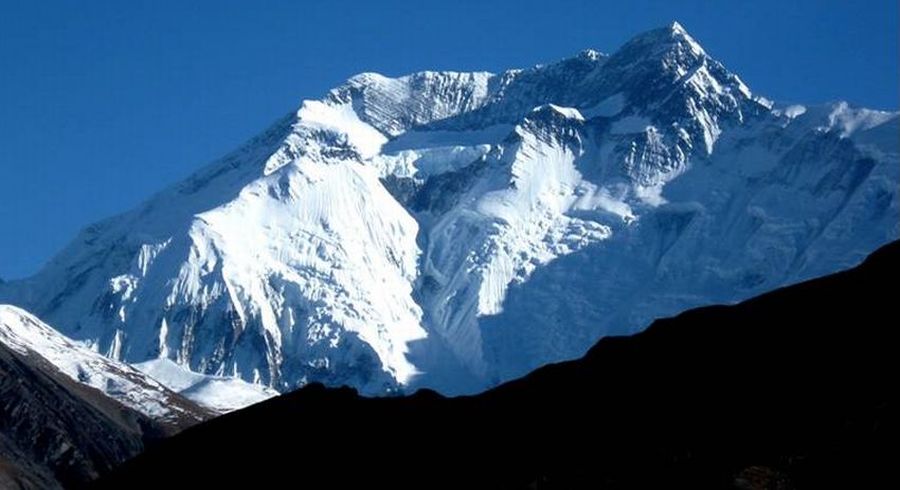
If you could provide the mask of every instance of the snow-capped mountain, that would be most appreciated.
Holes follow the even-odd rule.
[[[308,100],[253,141],[129,212],[88,227],[35,277],[0,285],[0,300],[22,305],[109,357],[134,363],[163,359],[199,373],[236,377],[284,391],[311,381],[351,385],[371,394],[427,385],[450,393],[473,392],[552,361],[579,356],[602,335],[639,331],[656,318],[699,305],[735,301],[787,284],[854,265],[875,248],[900,236],[898,114],[854,108],[844,104],[780,107],[757,95],[702,48],[680,25],[640,34],[609,56],[590,50],[557,63],[501,73],[424,72],[397,78],[368,73],[355,76],[319,100]]]

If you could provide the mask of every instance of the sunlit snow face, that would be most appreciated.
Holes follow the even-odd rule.
[[[777,286],[844,267],[898,234],[897,160],[895,115],[841,105],[780,107],[754,94],[677,24],[638,36],[609,57],[592,51],[556,63],[501,73],[424,72],[394,79],[369,72],[352,78],[317,101],[304,101],[299,110],[241,148],[131,212],[92,227],[32,281],[0,286],[0,299],[13,298],[106,355],[131,362],[208,405],[219,407],[270,395],[224,377],[285,390],[313,381],[351,385],[373,395],[427,386],[453,393],[471,392],[520,374],[541,364],[578,356],[604,334],[637,332],[652,320],[700,304],[734,301]]]

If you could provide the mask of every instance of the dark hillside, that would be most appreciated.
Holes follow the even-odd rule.
[[[648,330],[635,336],[603,339],[580,360],[549,366],[478,396],[447,399],[428,391],[401,398],[365,399],[349,389],[326,389],[317,384],[189,429],[122,466],[95,488],[240,488],[245,481],[254,488],[484,488],[879,488],[894,475],[895,464],[888,457],[888,426],[894,427],[896,348],[893,334],[899,310],[895,284],[900,273],[900,242],[881,248],[858,268],[769,293],[737,305],[700,308],[656,323]]]

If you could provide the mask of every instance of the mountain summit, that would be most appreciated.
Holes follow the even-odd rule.
[[[897,115],[842,105],[780,107],[756,95],[677,24],[638,35],[609,57],[590,50],[559,62],[500,73],[423,72],[397,78],[371,73],[356,75],[318,100],[310,100],[242,147],[127,213],[88,227],[35,277],[0,285],[0,301],[20,305],[109,357],[133,363],[165,358],[199,373],[238,377],[284,391],[315,381],[349,385],[371,394],[428,386],[450,393],[475,392],[546,363],[579,356],[604,335],[637,332],[656,319],[702,304],[734,302],[786,284],[852,266],[873,250],[899,236]]]

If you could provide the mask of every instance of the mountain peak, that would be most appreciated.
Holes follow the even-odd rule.
[[[687,31],[681,24],[676,21],[674,21],[669,27],[670,37],[674,40],[687,44],[690,48],[700,54],[705,55],[705,51],[700,45]]]
[[[426,386],[454,393],[470,392],[584,351],[586,339],[641,329],[654,316],[670,316],[687,304],[734,301],[753,292],[840,267],[897,234],[895,153],[881,152],[881,132],[870,164],[854,138],[834,144],[811,125],[784,127],[735,75],[705,53],[677,22],[639,34],[610,57],[591,51],[546,65],[499,73],[424,72],[396,78],[364,73],[303,106],[259,139],[116,221],[93,227],[32,279],[0,285],[0,299],[19,303],[100,352],[128,362],[169,361],[202,374],[233,376],[286,391],[313,381],[351,385],[369,395]]]
[[[604,57],[603,53],[594,49],[590,49],[585,49],[581,51],[578,55],[579,59],[580,58],[586,59],[590,61],[597,61]]]
[[[706,52],[702,47],[687,31],[679,22],[673,21],[670,25],[650,30],[635,36],[623,46],[623,50],[630,47],[636,47],[640,46],[644,48],[642,52],[646,54],[654,53],[659,54],[669,53],[675,51],[683,51],[695,57],[701,58],[706,56]]]
[[[684,35],[688,34],[687,33],[683,26],[677,21],[673,21],[669,26],[669,29],[674,33],[678,33]]]

